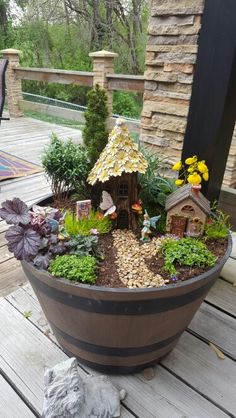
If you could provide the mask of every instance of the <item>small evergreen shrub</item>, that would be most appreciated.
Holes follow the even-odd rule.
[[[177,273],[177,271],[174,264],[180,264],[178,265],[193,267],[193,266],[206,267],[212,267],[215,265],[217,258],[209,251],[204,243],[194,238],[189,237],[176,240],[170,238],[164,239],[161,245],[161,251],[164,257],[164,270],[168,272],[171,276],[175,276]]]
[[[87,283],[91,284],[95,283],[96,279],[96,275],[97,263],[95,258],[91,256],[80,257],[76,255],[63,255],[61,256],[57,256],[50,264],[48,269],[51,274],[56,277],[62,277],[68,279],[72,281]]]
[[[42,159],[42,164],[48,177],[51,181],[51,185],[55,200],[69,197],[68,193],[72,190],[79,188],[86,190],[87,186],[87,178],[90,168],[88,156],[86,149],[81,145],[73,143],[71,139],[64,141],[59,138],[54,132],[51,136],[51,140],[49,146],[45,150]]]
[[[105,90],[101,89],[97,84],[95,88],[88,93],[88,98],[87,109],[84,114],[85,120],[85,126],[83,132],[83,138],[85,146],[87,150],[91,165],[92,167],[97,160],[100,154],[106,145],[108,140],[107,119],[109,114],[107,106],[107,98]]]
[[[98,233],[103,234],[110,232],[112,228],[112,222],[108,216],[100,218],[99,216],[99,212],[91,211],[88,218],[85,217],[81,219],[77,219],[74,213],[70,212],[67,212],[64,219],[65,221],[65,226],[66,230],[69,235],[75,235],[79,234],[87,236],[91,234],[91,230],[96,229]]]

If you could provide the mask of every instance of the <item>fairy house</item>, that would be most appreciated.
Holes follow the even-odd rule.
[[[210,203],[203,195],[200,191],[195,189],[191,184],[186,184],[185,186],[181,187],[176,191],[169,195],[166,201],[167,223],[167,231],[180,237],[187,236],[198,237],[202,235],[205,223],[210,211]]]
[[[136,216],[132,209],[132,205],[136,203],[138,199],[137,173],[145,173],[147,166],[147,161],[139,150],[137,144],[135,144],[129,134],[128,129],[122,119],[118,119],[115,126],[109,136],[108,143],[100,155],[99,159],[95,164],[88,177],[89,184],[94,185],[98,182],[102,183],[102,190],[107,191],[110,195],[116,208],[117,219],[116,217],[117,228],[121,229],[130,228],[136,228]]]

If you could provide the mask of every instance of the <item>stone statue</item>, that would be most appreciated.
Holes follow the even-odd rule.
[[[43,418],[112,418],[120,417],[120,400],[125,398],[125,390],[119,391],[110,381],[107,376],[97,375],[99,376],[80,376],[76,358],[71,358],[50,369],[46,370],[44,377],[44,391]]]

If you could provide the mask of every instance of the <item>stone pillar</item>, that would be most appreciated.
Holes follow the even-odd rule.
[[[148,146],[152,146],[158,153],[167,157],[171,164],[180,158],[186,126],[192,87],[194,67],[196,61],[198,36],[201,26],[201,17],[203,12],[204,0],[152,0],[151,7],[151,16],[148,31],[148,39],[146,51],[146,61],[144,101],[141,122],[141,141]]]
[[[14,69],[19,66],[19,57],[20,51],[15,49],[5,49],[0,52],[3,56],[3,58],[8,59],[9,63],[7,69],[6,76],[7,94],[8,110],[11,117],[18,117],[23,116],[23,112],[20,110],[19,103],[23,98],[22,95],[22,91],[21,80],[17,78]]]
[[[107,74],[114,73],[114,58],[119,56],[117,53],[110,52],[103,50],[96,52],[90,53],[89,55],[93,60],[93,71],[94,75],[93,82],[94,87],[97,83],[102,89],[106,90],[108,101],[108,109],[111,116],[112,114],[113,92],[112,90],[108,90],[108,83]]]

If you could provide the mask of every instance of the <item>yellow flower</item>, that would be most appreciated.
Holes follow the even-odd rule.
[[[130,157],[128,158],[135,159],[136,159],[136,161],[139,156],[135,150],[131,150],[128,155]]]
[[[120,165],[116,163],[114,167],[111,171],[111,175],[115,176],[119,176],[121,175],[123,170],[121,166],[118,166]]]
[[[120,161],[126,158],[127,156],[127,152],[123,151],[125,150],[120,150],[117,154],[116,158]]]
[[[178,171],[182,168],[182,162],[180,161],[176,163],[172,166],[172,168],[173,170]]]
[[[95,184],[97,179],[95,175],[92,173],[93,174],[89,173],[91,174],[87,177],[89,178],[87,179],[89,184],[94,185]]]
[[[209,179],[209,172],[207,171],[205,172],[204,172],[202,176],[205,181],[208,181]]]
[[[184,182],[184,180],[178,179],[175,181],[175,183],[177,186],[181,186]]]
[[[101,182],[105,182],[109,180],[109,175],[107,171],[105,170],[103,170],[99,177],[99,179]]]
[[[108,168],[113,166],[115,161],[114,162],[114,157],[110,156],[106,159],[106,165]]]
[[[204,173],[208,172],[208,167],[206,165],[204,160],[199,162],[197,168],[198,166],[198,170],[201,172],[199,173]]]
[[[192,156],[194,157],[187,158],[185,161],[186,164],[189,165],[190,165],[196,162],[197,160],[197,156]]]
[[[129,160],[131,161],[127,161],[124,165],[124,168],[125,172],[129,173],[137,171],[137,165],[132,162],[134,161]]]
[[[140,166],[137,171],[142,174],[145,174],[146,170],[146,167],[142,166]]]
[[[194,185],[198,185],[200,184],[202,180],[200,175],[196,172],[193,172],[195,173],[189,175],[187,179],[188,182]]]

